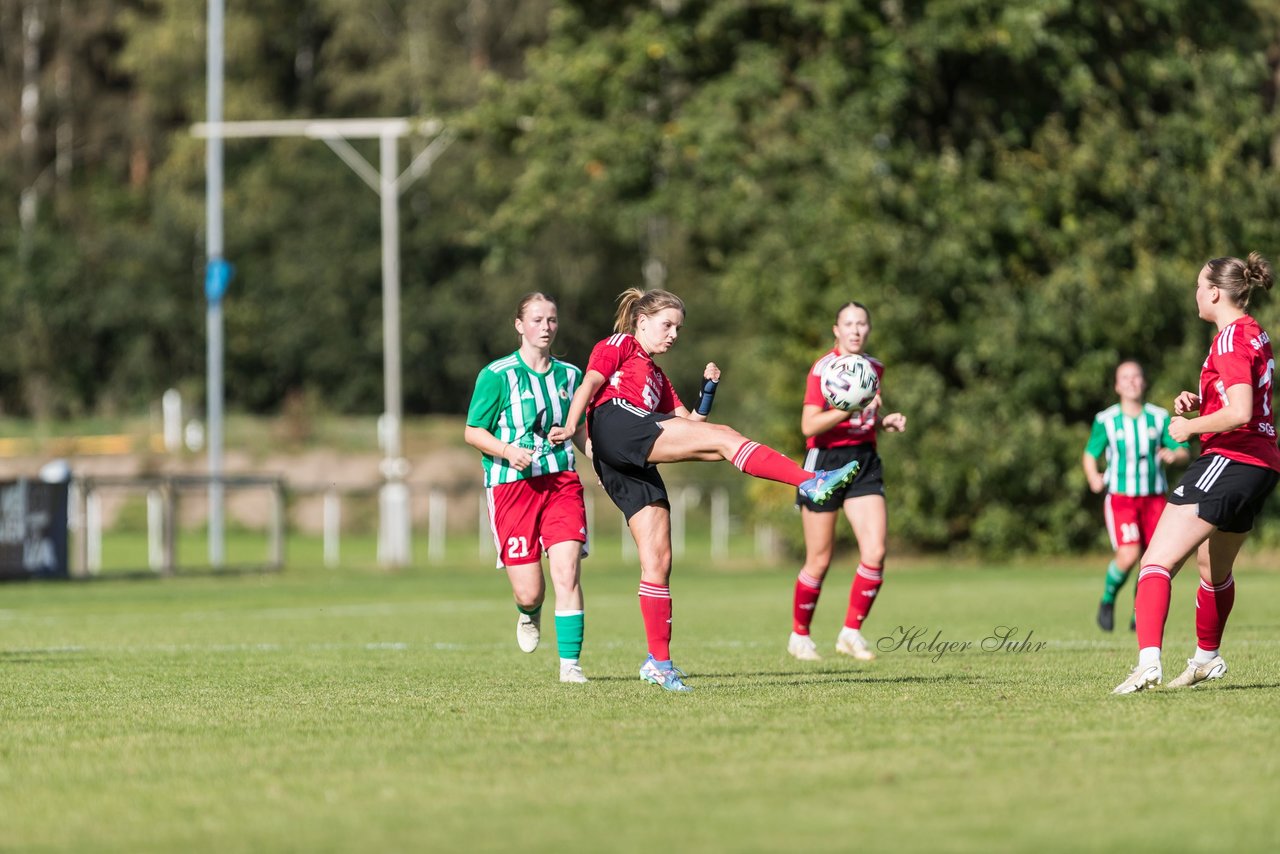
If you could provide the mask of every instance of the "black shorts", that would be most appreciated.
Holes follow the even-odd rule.
[[[611,401],[591,411],[588,417],[588,427],[592,445],[593,466],[607,494],[628,520],[643,508],[653,504],[670,506],[665,485],[655,465],[648,462],[647,457],[662,429],[660,423],[675,416],[670,414],[644,413],[629,405]]]
[[[867,495],[884,495],[882,463],[874,445],[859,444],[825,449],[810,449],[806,456],[804,467],[810,471],[837,469],[855,459],[861,463],[858,473],[849,483],[835,491],[825,503],[815,504],[797,491],[796,506],[816,512],[838,512],[846,500]]]
[[[1191,464],[1168,499],[1170,505],[1197,505],[1197,516],[1227,533],[1244,533],[1251,530],[1255,518],[1280,479],[1280,474],[1271,469],[1232,460],[1215,453],[1209,453],[1201,456]]]

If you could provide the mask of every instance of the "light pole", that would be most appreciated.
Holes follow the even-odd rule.
[[[401,443],[402,399],[400,332],[399,195],[427,171],[454,140],[454,133],[435,120],[411,121],[405,118],[378,119],[280,120],[202,123],[192,126],[193,135],[213,139],[229,138],[302,137],[322,140],[380,196],[381,216],[384,356],[384,410],[379,429],[384,455],[380,468],[384,479],[379,498],[380,516],[378,549],[379,563],[389,566],[404,566],[410,561],[409,512],[408,489],[404,481],[409,471]],[[412,132],[434,138],[398,176],[397,141]],[[379,169],[375,169],[351,145],[349,139],[379,139]],[[210,406],[210,455],[212,475],[213,410]]]

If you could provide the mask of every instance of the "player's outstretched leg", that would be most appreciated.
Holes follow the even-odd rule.
[[[662,422],[662,431],[649,452],[648,461],[655,464],[696,460],[711,461],[722,459],[730,461],[743,472],[754,477],[788,484],[797,488],[811,500],[820,503],[855,476],[860,465],[856,460],[835,471],[810,472],[779,452],[760,443],[749,440],[727,425],[690,421],[686,419],[670,419]]]

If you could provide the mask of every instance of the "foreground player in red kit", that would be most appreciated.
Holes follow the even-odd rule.
[[[640,669],[641,678],[673,692],[691,691],[670,659],[672,605],[669,586],[671,567],[670,507],[665,486],[656,465],[669,462],[727,460],[749,475],[792,485],[813,500],[821,502],[858,472],[856,460],[831,472],[809,472],[775,450],[749,440],[726,425],[706,423],[721,371],[712,363],[707,365],[697,412],[688,411],[653,358],[673,347],[685,318],[684,302],[668,291],[629,289],[620,296],[614,334],[595,346],[564,423],[573,425],[587,412],[594,467],[606,492],[626,517],[641,562],[640,602],[650,654]],[[547,433],[551,442],[563,442],[572,436],[569,428],[557,427]]]
[[[848,608],[835,650],[861,661],[875,658],[860,630],[882,584],[887,532],[887,515],[880,457],[876,450],[876,432],[878,425],[892,433],[906,430],[906,416],[897,412],[880,415],[881,401],[878,395],[870,406],[856,413],[831,408],[823,398],[820,381],[824,367],[833,359],[846,354],[863,354],[872,327],[868,309],[858,302],[848,302],[838,310],[832,331],[836,340],[833,349],[815,362],[808,375],[800,424],[808,447],[807,468],[834,468],[855,460],[861,465],[857,476],[822,502],[813,502],[801,493],[796,501],[801,513],[805,545],[805,560],[796,581],[793,599],[793,625],[787,651],[799,660],[821,660],[809,631],[824,578],[830,566],[840,511],[849,519],[858,545],[859,561],[852,584]],[[883,379],[884,364],[867,356],[879,377]]]
[[[1184,390],[1175,400],[1170,432],[1177,442],[1199,434],[1203,450],[1172,493],[1142,559],[1135,595],[1139,664],[1112,693],[1127,694],[1162,684],[1161,645],[1171,597],[1171,579],[1191,552],[1196,552],[1201,581],[1197,594],[1196,622],[1197,648],[1185,671],[1168,683],[1170,687],[1187,687],[1224,676],[1228,667],[1218,651],[1235,596],[1232,566],[1252,524],[1280,477],[1280,461],[1272,405],[1273,354],[1268,335],[1246,311],[1254,289],[1270,290],[1274,275],[1268,261],[1255,251],[1245,261],[1229,257],[1210,260],[1197,279],[1196,302],[1200,318],[1216,325],[1218,331],[1200,374],[1199,394]],[[1189,419],[1181,416],[1197,410],[1201,415]]]

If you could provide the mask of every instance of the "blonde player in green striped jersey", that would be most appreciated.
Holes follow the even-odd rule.
[[[1169,433],[1170,417],[1168,411],[1145,401],[1146,383],[1142,366],[1134,361],[1125,361],[1116,367],[1115,390],[1120,402],[1098,413],[1082,458],[1082,464],[1090,489],[1095,493],[1105,492],[1104,515],[1114,555],[1106,574],[1104,591],[1095,619],[1102,630],[1111,632],[1114,627],[1114,605],[1117,593],[1150,540],[1165,504],[1168,485],[1164,469],[1166,465],[1186,463],[1189,458],[1188,443],[1175,441]],[[1105,471],[1100,471],[1098,461],[1105,457]]]
[[[532,654],[540,642],[541,611],[546,592],[541,553],[546,552],[555,596],[555,625],[562,683],[586,683],[580,661],[584,632],[584,606],[580,580],[581,557],[587,552],[586,518],[582,484],[575,470],[575,450],[566,442],[555,446],[546,440],[548,430],[564,426],[570,402],[583,376],[580,369],[551,355],[551,345],[559,328],[556,302],[542,293],[530,293],[520,300],[513,323],[521,341],[516,352],[490,363],[479,373],[468,413],[464,441],[481,451],[491,526],[498,553],[498,568],[505,568],[519,613],[516,636],[520,650]],[[585,424],[579,424],[572,438],[585,453]]]

